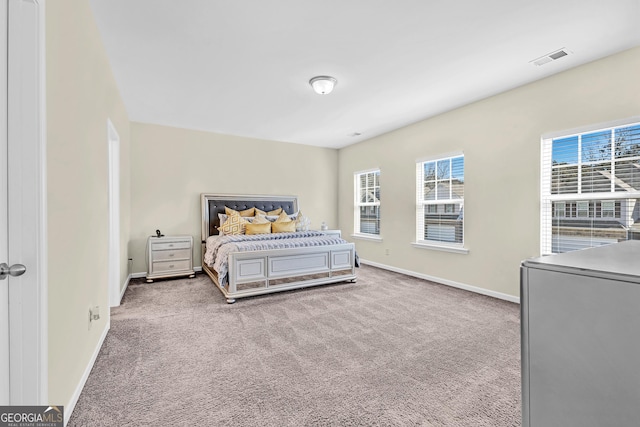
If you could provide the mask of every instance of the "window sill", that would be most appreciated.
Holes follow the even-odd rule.
[[[368,234],[359,233],[350,234],[352,238],[366,240],[378,242],[382,242],[383,240],[381,236]]]
[[[469,249],[459,246],[440,245],[428,243],[418,242],[411,242],[411,245],[418,248],[434,250],[447,252],[463,254],[469,254]]]

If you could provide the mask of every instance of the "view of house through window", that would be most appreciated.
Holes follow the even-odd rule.
[[[558,253],[633,239],[640,239],[640,123],[613,128],[543,140],[542,190],[541,199],[541,253]]]
[[[416,237],[417,242],[455,245],[462,246],[464,233],[463,218],[464,196],[464,155],[455,156],[426,161],[417,162],[416,167],[417,188]]]
[[[380,235],[380,170],[355,173],[355,201],[354,232],[357,234],[363,234]]]

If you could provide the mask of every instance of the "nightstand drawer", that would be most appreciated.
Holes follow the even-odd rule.
[[[187,241],[181,242],[152,243],[151,246],[153,251],[161,250],[180,249],[191,249],[191,242]]]
[[[191,270],[191,263],[189,259],[185,260],[171,261],[166,261],[154,262],[152,267],[154,273],[166,272],[182,270]]]
[[[191,248],[187,249],[167,250],[154,250],[152,253],[152,262],[158,261],[181,260],[189,260],[191,257]]]

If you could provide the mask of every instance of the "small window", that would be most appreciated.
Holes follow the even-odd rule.
[[[582,217],[589,217],[589,202],[583,201],[579,202],[577,202],[577,215],[579,218]]]
[[[601,206],[602,210],[602,218],[615,218],[615,202],[613,201],[603,201]]]
[[[380,235],[380,170],[363,172],[354,174],[355,189],[354,233],[359,234]]]
[[[562,218],[566,216],[566,203],[564,202],[558,202],[554,203],[554,216],[557,218]]]

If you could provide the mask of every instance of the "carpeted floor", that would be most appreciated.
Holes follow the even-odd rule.
[[[246,299],[229,306],[205,274],[194,278],[130,284],[121,306],[111,311],[111,329],[70,420],[68,426],[450,426],[495,427],[520,425],[520,376],[519,305],[367,266],[361,267],[357,283],[332,285]]]

